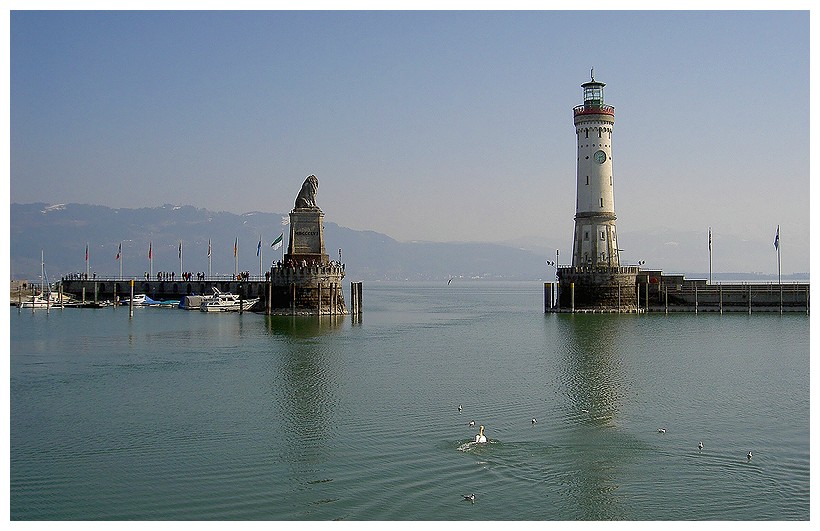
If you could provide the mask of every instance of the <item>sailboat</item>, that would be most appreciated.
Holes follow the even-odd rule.
[[[25,300],[19,303],[20,308],[47,308],[60,304],[59,294],[51,291],[50,284],[48,281],[44,263],[44,255],[41,250],[41,274],[40,293],[32,295]],[[45,291],[48,287],[48,292]]]

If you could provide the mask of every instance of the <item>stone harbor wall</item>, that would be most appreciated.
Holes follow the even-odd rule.
[[[271,291],[270,304],[266,304],[265,312],[270,314],[323,315],[348,314],[343,291],[344,266],[336,262],[330,262],[324,265],[288,265],[276,264],[271,269],[270,275]]]

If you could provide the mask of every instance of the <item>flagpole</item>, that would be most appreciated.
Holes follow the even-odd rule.
[[[210,280],[211,274],[211,241],[209,237],[208,246],[208,277]]]
[[[88,279],[89,275],[89,246],[87,241],[86,248],[86,253],[85,257],[86,265],[86,280]]]
[[[262,241],[262,237],[260,234],[260,237],[258,245],[259,265],[259,271],[260,279],[262,276],[262,266],[263,268],[262,260],[261,245]]]
[[[235,264],[234,278],[235,280],[238,274],[238,238],[237,239],[236,237],[235,242],[234,250]]]
[[[778,273],[778,283],[781,284],[781,258],[779,240],[779,224],[777,227],[777,239],[778,243],[777,248],[777,253]]]
[[[709,227],[708,234],[708,239],[709,261],[709,284],[712,285],[712,238],[711,227]]]
[[[180,240],[179,247],[180,270],[180,278],[182,278],[183,272],[183,255],[182,240]]]
[[[152,247],[152,243],[153,242],[149,241],[149,281],[153,276],[153,258]]]
[[[120,243],[119,249],[120,275],[120,280],[124,279],[123,278],[123,266],[124,256],[122,250],[122,240]]]
[[[282,219],[282,224],[283,226],[287,226],[290,224],[290,220],[289,216],[283,216]],[[284,264],[285,248],[284,243],[284,239],[282,239],[282,263]],[[283,238],[284,234],[284,230],[283,228],[282,234],[282,238]]]
[[[777,252],[778,276],[778,280],[780,295],[780,312],[782,315],[783,309],[783,294],[781,278],[781,261],[779,239],[779,225],[778,223],[776,235],[775,245]]]

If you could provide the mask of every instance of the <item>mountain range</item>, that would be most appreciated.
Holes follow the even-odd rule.
[[[289,228],[282,221],[287,215],[280,213],[250,212],[240,214],[167,204],[159,207],[119,208],[82,204],[11,203],[10,212],[10,263],[12,279],[39,279],[43,252],[47,275],[52,281],[66,274],[85,272],[87,247],[89,271],[102,277],[118,275],[121,267],[125,277],[140,277],[150,270],[179,272],[181,246],[183,269],[190,272],[209,272],[208,249],[210,244],[212,274],[231,275],[235,268],[256,275],[261,270],[267,270],[272,262],[282,258],[282,249],[274,250],[270,244],[282,233],[286,248]],[[462,242],[399,241],[379,232],[353,230],[325,220],[326,251],[332,260],[340,258],[346,265],[347,280],[446,280],[452,277],[506,280],[554,280],[554,269],[544,262],[555,259],[554,242],[546,241],[539,245]],[[705,278],[704,269],[684,268],[704,261],[693,261],[689,251],[700,234],[658,231],[620,235],[620,240],[640,242],[640,251],[655,261],[646,265],[660,269],[679,266],[664,273],[684,273],[690,278]],[[722,250],[727,256],[747,256],[758,245],[725,237]],[[772,280],[772,275],[744,273],[722,273],[714,276],[714,280]],[[808,278],[808,272],[782,277],[803,280]],[[153,259],[149,263],[149,247]]]

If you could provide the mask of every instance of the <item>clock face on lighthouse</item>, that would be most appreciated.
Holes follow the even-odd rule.
[[[593,155],[593,159],[600,164],[604,163],[605,162],[607,157],[605,152],[601,150],[597,150]]]

